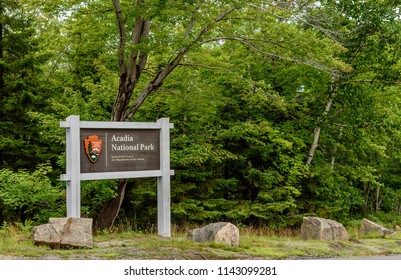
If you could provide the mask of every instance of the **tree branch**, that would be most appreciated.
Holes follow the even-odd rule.
[[[215,38],[203,41],[201,43],[205,43],[213,41],[224,40],[228,40],[237,41],[241,43],[245,46],[254,51],[262,54],[269,57],[274,57],[276,58],[293,62],[300,64],[307,65],[319,70],[323,71],[331,76],[338,76],[336,69],[332,69],[321,64],[317,62],[298,59],[284,56],[273,53],[269,53],[262,50],[249,41],[259,41],[273,43],[272,41],[261,39],[249,39],[237,37],[222,37],[220,38]],[[285,47],[275,42],[275,44],[281,47],[285,48]]]
[[[220,67],[212,66],[201,64],[184,63],[180,63],[179,65],[181,66],[194,67],[198,67],[214,70],[219,70],[228,72],[232,72],[231,70],[226,68]]]
[[[169,64],[160,70],[153,79],[141,92],[131,107],[127,111],[124,115],[123,120],[130,120],[145,100],[149,95],[163,84],[164,80],[179,64],[186,54],[195,44],[199,42],[204,35],[217,23],[222,20],[228,15],[234,11],[235,11],[235,8],[230,8],[225,11],[214,19],[211,23],[204,27],[192,41],[187,45],[182,47],[178,52],[175,57],[171,60]],[[189,24],[189,25],[184,36],[188,36],[191,29],[194,24],[194,17]]]
[[[118,60],[120,72],[120,76],[119,89],[113,108],[111,119],[113,121],[117,121],[121,120],[121,116],[127,99],[126,92],[124,88],[126,84],[127,70],[125,55],[126,34],[125,23],[122,11],[119,0],[112,0],[118,27],[119,31],[119,39],[118,56]]]
[[[335,35],[343,35],[339,32],[336,32],[336,31],[324,28],[320,25],[314,24],[311,22],[307,20],[302,19],[301,17],[296,15],[295,13],[290,11],[284,7],[276,6],[275,7],[275,8],[288,13],[291,15],[291,19],[288,17],[279,16],[273,13],[267,9],[257,6],[254,4],[249,3],[248,5],[254,8],[269,14],[275,17],[284,21],[285,20],[290,20],[294,21],[295,20],[303,23],[321,32],[334,41],[338,43],[340,43],[338,39]],[[306,7],[309,3],[300,6],[300,10],[301,10]]]
[[[116,17],[119,30],[119,38],[120,38],[118,50],[118,56],[120,71],[120,75],[127,72],[125,61],[124,51],[125,49],[126,36],[125,21],[124,21],[122,12],[119,0],[112,0],[113,4],[114,10]]]
[[[359,79],[361,80],[350,80],[345,82],[345,84],[360,83],[373,84],[377,84],[394,85],[400,85],[401,83],[401,81],[400,80],[392,82],[388,81],[389,82],[377,80]]]

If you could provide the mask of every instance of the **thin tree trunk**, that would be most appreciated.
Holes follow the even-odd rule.
[[[325,107],[325,109],[322,115],[322,116],[317,119],[316,125],[314,133],[314,139],[308,154],[307,163],[309,165],[311,164],[315,154],[316,149],[317,149],[321,131],[321,125],[328,114],[332,106],[333,101],[336,94],[337,86],[335,83],[335,77],[332,77],[332,80],[330,90],[330,96],[328,101]]]
[[[313,159],[316,149],[318,146],[318,142],[320,135],[321,130],[320,125],[315,128],[314,135],[313,143],[312,144],[308,155],[307,164],[310,165]]]
[[[310,149],[307,160],[307,164],[309,165],[311,164],[317,147],[318,147],[318,143],[321,131],[321,124],[324,118],[329,112],[333,103],[334,93],[333,93],[326,105],[325,110],[322,117],[318,119],[316,127],[314,133],[314,137],[313,142]]]
[[[381,201],[379,200],[380,194],[380,185],[378,185],[376,189],[375,205],[375,212],[379,212],[378,211],[380,207]]]
[[[125,191],[127,183],[127,179],[122,179],[118,181],[117,196],[114,198],[106,202],[103,206],[98,216],[95,221],[94,226],[94,231],[105,229],[110,229],[113,225],[120,209],[122,203],[125,196]]]
[[[4,80],[4,68],[3,63],[0,63],[0,102],[4,97],[4,89],[5,85]],[[2,61],[4,57],[3,56],[3,25],[1,21],[0,24],[0,61]],[[2,8],[0,5],[0,18],[2,15]]]
[[[333,155],[331,161],[331,169],[333,170],[334,168],[336,156],[337,151],[337,147],[335,147],[333,153]],[[344,126],[341,126],[340,129],[339,138],[341,138],[343,129]]]
[[[369,184],[368,182],[367,185],[365,189],[365,196],[364,211],[363,209],[365,215],[366,213],[367,215],[368,207],[368,202],[370,193],[370,189]]]

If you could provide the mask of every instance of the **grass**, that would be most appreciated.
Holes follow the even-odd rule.
[[[356,239],[352,237],[350,241],[321,241],[313,240],[305,241],[299,238],[299,232],[292,230],[286,230],[279,233],[266,229],[242,228],[240,234],[241,238],[239,247],[233,247],[215,243],[196,243],[187,239],[184,230],[174,231],[171,238],[161,238],[154,234],[147,234],[130,231],[116,232],[103,232],[93,236],[94,245],[93,249],[53,249],[43,246],[34,246],[30,238],[30,228],[22,229],[14,226],[0,228],[0,259],[42,259],[53,260],[58,259],[62,260],[73,259],[107,260],[130,259],[194,259],[198,260],[207,259],[301,259],[330,258],[352,258],[379,255],[401,254],[401,232],[395,236],[384,238]]]

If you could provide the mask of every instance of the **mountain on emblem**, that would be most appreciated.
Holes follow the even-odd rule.
[[[86,154],[91,162],[94,163],[96,162],[99,156],[102,149],[102,140],[96,135],[91,135],[84,139],[84,145]]]

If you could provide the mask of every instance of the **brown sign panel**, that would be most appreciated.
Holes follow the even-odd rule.
[[[80,129],[81,156],[81,173],[108,172],[131,171],[156,170],[160,170],[160,130],[156,129]]]

